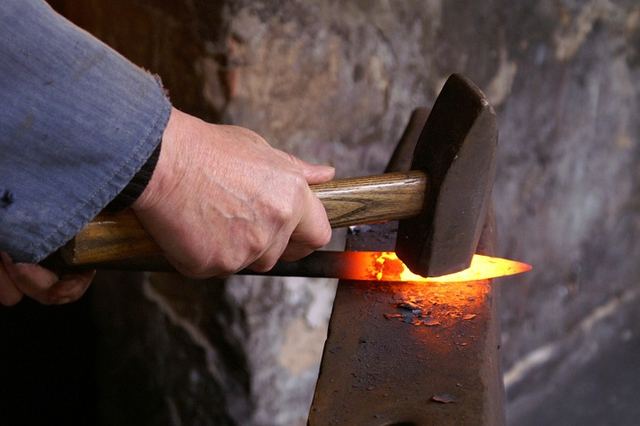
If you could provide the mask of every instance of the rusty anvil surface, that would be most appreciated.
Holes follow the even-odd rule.
[[[375,283],[343,280],[339,282],[315,393],[308,420],[310,426],[338,425],[405,426],[450,425],[484,425],[499,426],[505,424],[504,393],[498,360],[499,336],[493,283],[489,280],[453,284],[423,283]],[[359,227],[348,237],[347,246],[349,250],[393,250],[398,222]],[[494,255],[495,231],[492,209],[489,210],[477,252],[483,254]],[[407,156],[412,150],[405,145],[411,141],[403,138],[398,146],[389,166],[389,170],[406,169],[410,161]]]

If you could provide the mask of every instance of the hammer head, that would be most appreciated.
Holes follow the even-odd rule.
[[[485,96],[470,80],[460,74],[453,74],[447,81],[437,99],[419,137],[413,156],[412,169],[426,172],[429,182],[424,204],[420,214],[412,218],[400,221],[396,245],[396,253],[412,271],[420,275],[434,277],[459,271],[468,268],[476,250],[489,205],[496,171],[496,157],[498,130],[496,115]]]

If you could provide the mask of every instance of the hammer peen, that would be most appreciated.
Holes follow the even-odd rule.
[[[396,249],[398,256],[414,273],[424,276],[438,276],[462,270],[468,267],[476,250],[489,204],[496,168],[496,156],[498,128],[495,114],[484,94],[467,78],[458,74],[452,74],[445,84],[425,122],[424,111],[416,110],[402,138],[415,138],[420,130],[414,153],[410,171],[336,180],[311,187],[323,204],[332,227],[337,228],[399,219]],[[43,263],[48,266],[62,262],[66,267],[109,269],[171,270],[154,240],[144,229],[131,209],[115,214],[101,213],[81,230],[73,239]]]

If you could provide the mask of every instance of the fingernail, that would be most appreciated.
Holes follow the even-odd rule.
[[[335,168],[335,167],[324,165],[319,165],[318,167],[321,169],[323,174],[335,174],[336,169]]]

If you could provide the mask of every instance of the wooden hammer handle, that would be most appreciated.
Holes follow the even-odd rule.
[[[384,221],[403,219],[416,216],[422,209],[428,182],[426,174],[419,171],[411,171],[337,180],[322,184],[311,186],[312,191],[316,194],[323,204],[332,228],[337,228]]]
[[[337,180],[310,187],[323,203],[332,227],[336,228],[392,220],[397,220],[415,216],[421,211],[429,183],[426,174],[420,171],[412,171]],[[126,210],[117,214],[101,213],[81,230],[71,241],[60,250],[61,256],[68,265],[80,266],[90,264],[97,264],[153,255],[162,252],[153,239],[144,229],[132,210]]]

